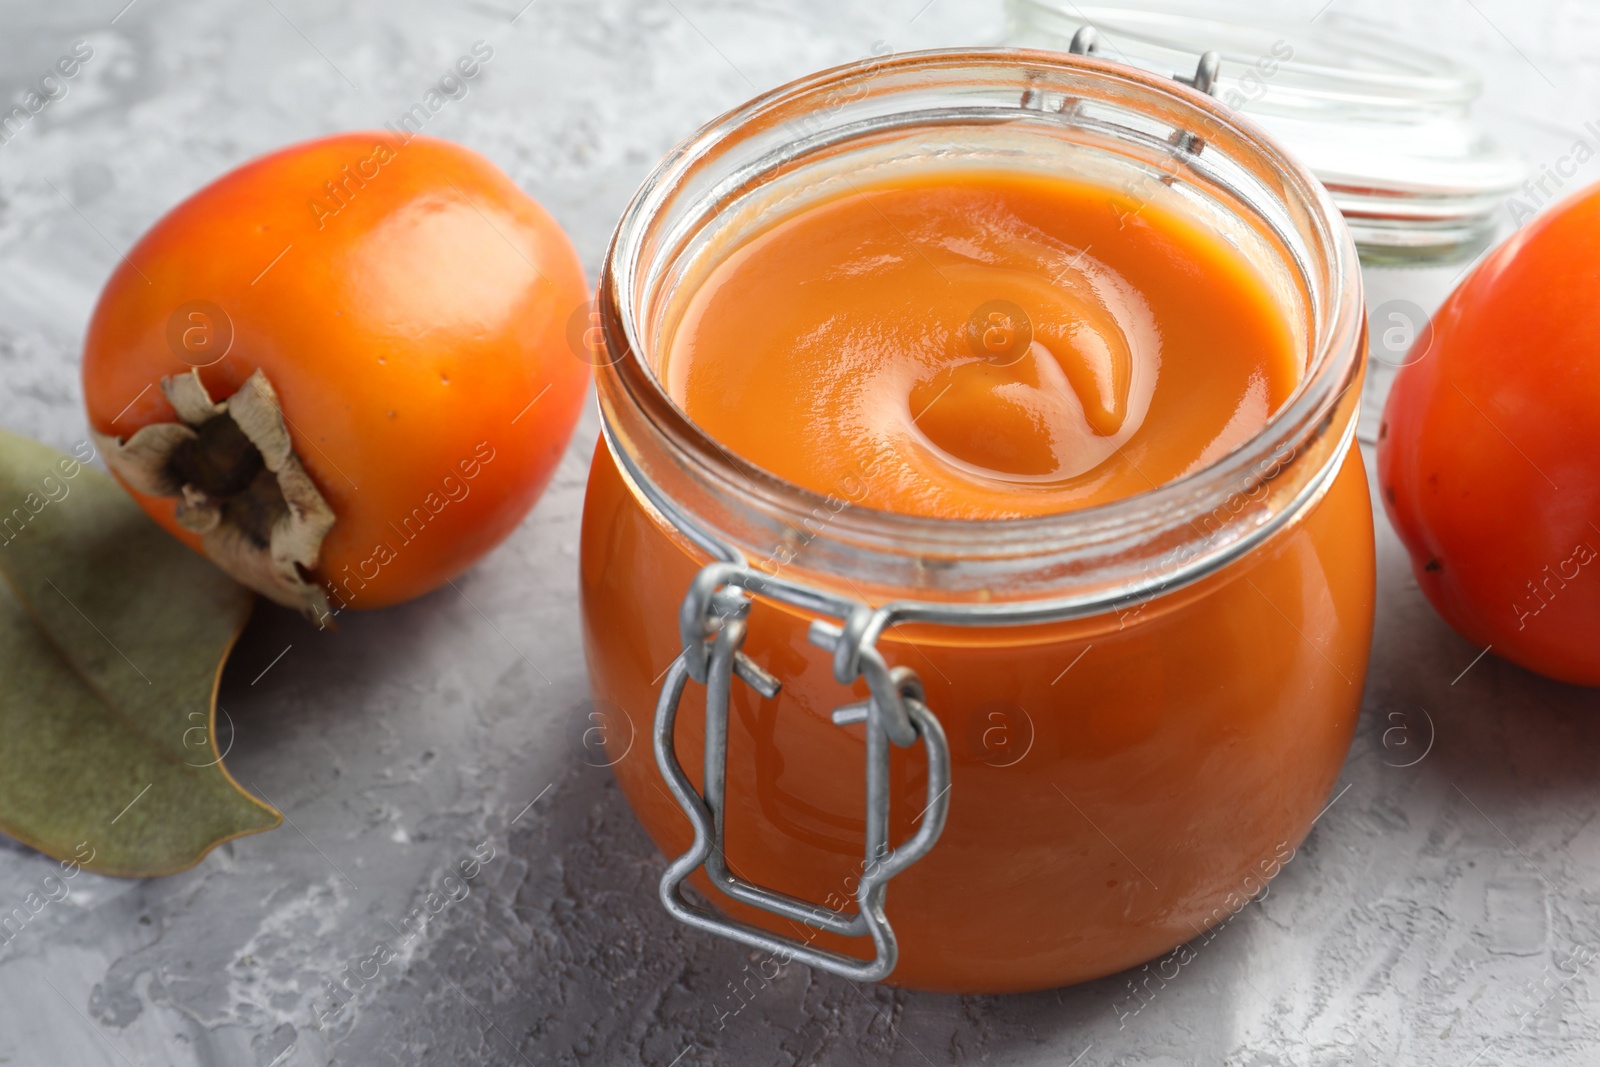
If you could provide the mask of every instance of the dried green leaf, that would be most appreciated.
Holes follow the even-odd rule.
[[[0,830],[42,852],[104,874],[150,877],[186,869],[223,841],[278,826],[279,813],[242,791],[223,767],[216,747],[215,698],[222,667],[252,608],[253,595],[162,530],[107,476],[79,462],[92,454],[85,444],[74,459],[33,441],[0,431],[0,633]]]

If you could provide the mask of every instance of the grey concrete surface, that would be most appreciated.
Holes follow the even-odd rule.
[[[584,765],[570,739],[585,689],[575,613],[577,520],[596,424],[588,415],[539,508],[506,544],[452,588],[319,635],[285,612],[262,607],[232,658],[220,699],[237,731],[227,762],[237,777],[286,812],[283,828],[222,847],[191,872],[145,883],[83,876],[0,952],[0,1065],[728,1064],[1319,1065],[1600,1064],[1600,699],[1529,675],[1453,636],[1418,595],[1393,535],[1380,517],[1380,613],[1364,717],[1334,802],[1264,902],[1246,909],[1144,1000],[1130,1000],[1132,975],[1015,998],[938,996],[859,986],[792,965],[747,1003],[734,997],[748,954],[673,925],[654,901],[661,861],[635,825],[607,771]],[[253,154],[325,131],[382,124],[410,105],[476,40],[496,50],[481,79],[427,128],[488,153],[568,227],[593,276],[611,226],[637,182],[668,147],[714,113],[794,75],[882,50],[999,40],[1004,22],[994,2],[891,0],[873,5],[675,0],[388,2],[74,0],[0,5],[0,97],[23,91],[78,39],[95,49],[79,78],[0,151],[0,424],[67,449],[84,436],[77,354],[93,298],[123,249],[185,194]],[[1483,120],[1536,164],[1557,158],[1600,109],[1600,13],[1580,0],[1333,0],[1486,70]],[[334,1017],[322,1017],[328,980],[366,955],[473,850],[493,854],[463,900],[451,904]],[[1371,272],[1373,303],[1401,297],[1434,307],[1455,270]],[[0,905],[26,894],[52,865],[23,847],[0,843]],[[1323,0],[1276,6],[1309,19]]]

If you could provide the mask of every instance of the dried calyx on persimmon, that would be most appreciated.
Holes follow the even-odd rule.
[[[322,543],[336,517],[294,453],[275,390],[259,368],[231,397],[214,402],[195,371],[162,379],[161,387],[181,421],[146,425],[125,440],[96,432],[94,436],[113,471],[131,488],[148,495],[180,498],[175,513],[178,524],[200,536],[207,556],[235,580],[276,602],[296,609],[313,620],[328,618],[329,606],[322,588],[306,579],[318,562]]]

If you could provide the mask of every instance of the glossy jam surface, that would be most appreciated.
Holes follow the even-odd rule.
[[[1298,382],[1300,368],[1289,328],[1265,284],[1238,250],[1191,218],[1115,189],[1023,173],[951,170],[889,184],[856,183],[852,191],[781,218],[727,255],[669,313],[669,334],[658,371],[670,394],[694,421],[734,453],[794,484],[889,511],[948,518],[995,518],[1058,512],[1127,496],[1190,474],[1255,435]]]

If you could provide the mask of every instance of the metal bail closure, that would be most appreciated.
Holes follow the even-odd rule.
[[[1206,51],[1200,55],[1193,75],[1174,73],[1171,78],[1210,96],[1215,96],[1215,83],[1220,70],[1221,57],[1218,51]],[[1074,34],[1068,46],[1069,53],[1075,55],[1095,55],[1098,51],[1101,36],[1092,25],[1083,25]],[[1169,140],[1179,150],[1198,155],[1204,147],[1204,139],[1191,132],[1178,129]]]
[[[690,926],[857,981],[879,981],[889,975],[897,963],[898,946],[884,910],[888,881],[927,853],[937,840],[947,819],[950,779],[949,751],[942,727],[923,702],[923,689],[915,672],[903,666],[890,669],[874,645],[884,621],[866,605],[855,605],[837,626],[814,621],[809,637],[812,643],[834,652],[834,674],[843,685],[864,676],[871,694],[868,701],[838,707],[831,716],[836,726],[866,725],[866,834],[854,915],[805,901],[739,878],[729,868],[724,849],[728,716],[734,674],[768,700],[779,692],[780,682],[741,652],[750,604],[749,589],[788,603],[797,600],[786,587],[741,564],[722,562],[707,565],[691,584],[679,616],[685,649],[670,667],[656,708],[654,747],[659,770],[695,830],[692,848],[669,865],[660,882],[659,897],[670,914]],[[684,879],[702,865],[713,886],[726,896],[820,931],[852,937],[871,937],[875,958],[864,960],[816,947],[806,940],[778,935],[692,905],[681,892]],[[915,833],[896,848],[889,845],[889,743],[907,747],[921,740],[928,766],[927,800]],[[697,793],[676,757],[674,728],[680,700],[690,678],[706,686],[704,795]],[[808,598],[803,606],[816,610],[817,601]]]

